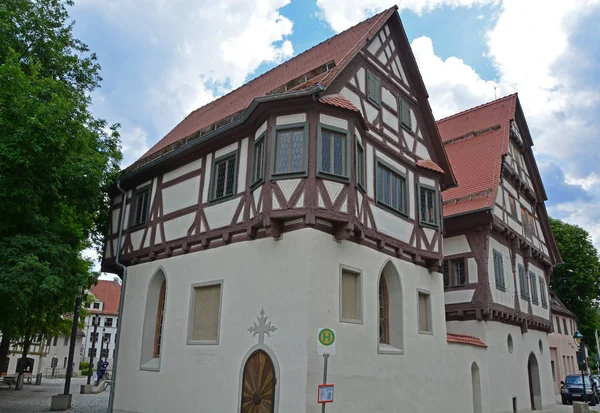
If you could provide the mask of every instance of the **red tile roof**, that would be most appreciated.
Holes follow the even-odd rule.
[[[98,310],[90,309],[89,313],[96,313],[118,315],[119,303],[120,300],[121,286],[118,282],[105,280],[99,280],[97,285],[91,286],[91,292],[96,298],[104,303],[103,310]]]
[[[329,95],[321,97],[319,100],[322,103],[353,111],[360,113],[360,111],[355,105],[342,95],[336,95]]]
[[[486,348],[488,347],[483,341],[476,337],[468,335],[463,334],[459,334],[447,333],[447,343],[465,344],[480,347]]]
[[[507,154],[509,141],[510,121],[515,118],[515,112],[517,104],[517,95],[513,94],[505,97],[468,110],[438,121],[437,125],[453,171],[459,186],[443,191],[444,209],[444,216],[447,217],[480,209],[492,207],[495,199],[500,178],[503,157]]]
[[[323,75],[318,75],[318,82],[325,86],[329,85],[343,68],[366,43],[370,37],[378,31],[393,13],[397,10],[397,5],[368,19],[321,43],[254,79],[237,89],[196,110],[190,114],[163,138],[141,157],[144,158],[206,127],[246,109],[255,98],[266,95],[275,89],[333,60],[337,67]],[[295,86],[295,91],[305,88],[306,84]]]
[[[431,170],[438,173],[444,174],[444,170],[434,162],[430,160],[421,160],[417,161],[416,165],[423,168]]]

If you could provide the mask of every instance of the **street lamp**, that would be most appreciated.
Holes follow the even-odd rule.
[[[585,385],[584,366],[584,358],[583,349],[584,345],[583,340],[583,335],[578,331],[576,331],[573,337],[576,344],[579,348],[579,358],[578,362],[581,373],[583,389],[584,402],[587,403],[587,394]]]

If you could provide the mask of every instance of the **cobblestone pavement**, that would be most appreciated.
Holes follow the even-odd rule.
[[[50,405],[52,396],[56,394],[62,394],[64,390],[64,379],[50,379],[44,378],[41,385],[24,384],[22,391],[9,390],[6,385],[0,385],[0,412],[5,413],[33,413],[48,412]],[[73,394],[72,407],[68,412],[73,413],[106,413],[108,404],[110,386],[106,391],[99,394],[89,394],[83,395],[79,394],[80,390],[80,385],[86,384],[86,378],[74,378],[71,382],[71,394]]]

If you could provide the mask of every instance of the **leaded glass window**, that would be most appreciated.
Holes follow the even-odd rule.
[[[327,173],[342,176],[347,176],[347,172],[346,168],[347,162],[347,134],[333,131],[323,128],[321,131],[321,171]]]
[[[295,128],[293,129],[279,130],[276,136],[275,161],[275,173],[279,174],[303,172],[305,163],[304,156],[304,128]]]
[[[420,204],[419,208],[420,212],[420,219],[422,224],[437,225],[437,212],[436,191],[425,187],[420,187]]]
[[[402,213],[406,213],[406,182],[405,178],[381,163],[377,163],[376,190],[376,198],[377,202]]]
[[[214,165],[213,174],[213,190],[212,199],[215,200],[227,197],[233,195],[235,190],[236,166],[236,156],[234,155],[226,158],[217,160]]]

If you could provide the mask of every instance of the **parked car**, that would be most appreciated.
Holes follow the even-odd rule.
[[[561,394],[562,404],[569,404],[575,401],[583,401],[584,399],[582,376],[580,375],[567,375],[565,381],[561,381]],[[588,376],[584,376],[585,382],[585,388],[586,398],[590,405],[593,406],[597,405],[599,395],[598,392],[598,387],[595,382],[591,380]]]

